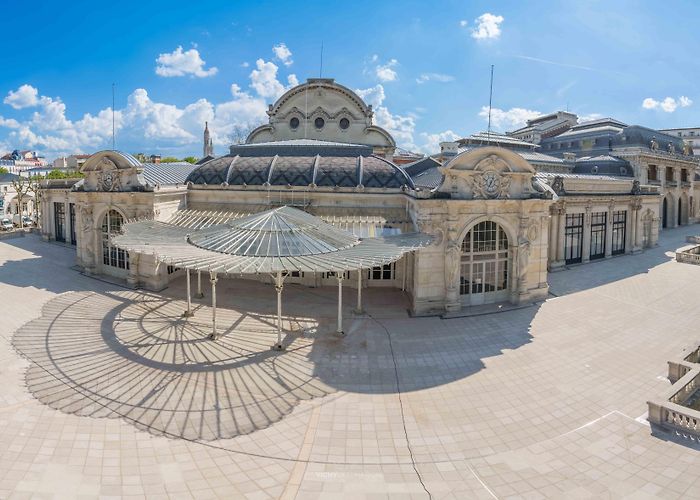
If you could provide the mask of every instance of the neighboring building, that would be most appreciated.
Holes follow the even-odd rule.
[[[531,143],[538,144],[544,139],[558,135],[568,130],[579,122],[576,114],[563,111],[558,111],[547,115],[543,115],[533,119],[527,120],[525,127],[519,129],[509,133],[508,135]]]
[[[399,165],[403,165],[415,162],[425,157],[425,155],[418,153],[413,152],[403,148],[397,147],[395,150],[392,160],[394,164]]]
[[[657,186],[662,196],[659,208],[662,227],[675,227],[698,221],[698,209],[695,202],[695,177],[700,158],[685,154],[689,152],[682,139],[659,131],[636,125],[631,126],[610,117],[577,124],[561,134],[541,140],[539,151],[550,156],[575,159],[574,173],[597,175],[601,174],[635,179],[641,185]]]
[[[10,217],[14,215],[23,215],[34,216],[36,210],[35,197],[32,191],[25,192],[21,197],[20,201],[15,185],[20,179],[20,175],[10,173],[0,174],[0,218],[6,217]]]
[[[657,244],[660,205],[659,186],[649,186],[629,176],[577,172],[577,159],[547,154],[536,145],[500,134],[479,134],[444,145],[442,153],[399,166],[391,161],[396,149],[393,137],[372,123],[372,110],[357,94],[329,79],[311,79],[289,91],[268,108],[269,123],[252,131],[245,144],[231,146],[228,154],[194,166],[167,164],[143,164],[130,155],[113,151],[96,152],[82,167],[83,181],[44,181],[42,197],[44,238],[70,241],[77,246],[77,264],[88,273],[114,275],[131,285],[161,290],[177,270],[157,265],[154,255],[130,254],[111,245],[110,235],[119,230],[125,219],[147,217],[196,230],[282,205],[294,206],[361,237],[421,231],[433,235],[433,244],[390,264],[362,270],[364,286],[401,288],[409,292],[413,314],[438,313],[491,302],[529,303],[548,296],[547,269],[640,250]],[[335,273],[298,273],[288,276],[289,281],[312,286],[336,284]],[[615,168],[615,158],[598,158],[596,162]],[[253,279],[270,280],[267,275]]]
[[[686,128],[662,129],[660,132],[679,137],[689,146],[694,156],[700,156],[700,127],[690,127]]]
[[[55,159],[52,164],[54,169],[63,170],[71,170],[76,171],[80,169],[85,162],[91,155],[87,154],[78,154],[65,157],[60,157]]]

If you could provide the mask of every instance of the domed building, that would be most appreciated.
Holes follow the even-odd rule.
[[[45,182],[42,197],[42,229],[44,238],[74,243],[78,267],[90,274],[111,276],[131,285],[159,291],[175,276],[192,271],[213,281],[234,275],[266,281],[284,280],[310,286],[336,285],[345,278],[352,287],[394,287],[410,295],[412,314],[437,314],[493,302],[525,303],[543,299],[548,295],[547,274],[550,268],[637,251],[657,243],[660,193],[653,186],[641,185],[631,177],[577,174],[565,160],[534,151],[534,146],[512,138],[495,141],[492,134],[477,137],[466,147],[445,143],[442,154],[399,166],[391,160],[397,145],[389,132],[373,124],[373,109],[351,90],[328,79],[312,79],[288,91],[268,108],[269,122],[253,130],[244,144],[231,146],[228,155],[204,160],[200,165],[142,163],[127,154],[114,151],[95,153],[83,165],[84,180]],[[333,241],[349,241],[348,247],[325,249],[320,228],[330,226],[341,233]],[[241,221],[256,220],[250,234],[234,230]],[[204,153],[211,152],[211,140],[205,135]]]

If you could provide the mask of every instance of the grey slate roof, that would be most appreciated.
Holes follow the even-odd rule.
[[[373,151],[372,146],[313,140],[309,139],[298,139],[293,140],[234,145],[230,146],[230,155],[238,155],[247,157],[254,156],[272,156],[276,155],[285,156],[313,156],[322,151],[324,156],[356,156],[363,155],[367,156],[371,155]]]
[[[414,183],[418,188],[422,188],[431,190],[437,188],[442,182],[444,177],[437,167],[433,167],[428,169],[427,169],[412,177]]]
[[[9,173],[4,173],[0,174],[0,184],[8,184],[12,182],[12,181],[17,179],[21,176],[11,173],[7,172]]]
[[[167,185],[184,184],[188,176],[197,166],[186,162],[177,162],[175,163],[143,163],[143,176],[145,181],[151,185]]]
[[[402,167],[406,173],[407,173],[413,178],[417,175],[424,171],[428,169],[437,167],[441,165],[439,161],[434,158],[430,157],[426,157],[408,164],[402,165]]]
[[[187,182],[191,182],[196,185],[249,185],[306,186],[313,184],[323,187],[355,187],[361,185],[368,188],[390,188],[399,189],[405,186],[414,187],[410,177],[404,170],[386,159],[373,155],[371,146],[353,145],[315,141],[296,140],[231,146],[231,154],[210,161],[196,167],[187,178]]]

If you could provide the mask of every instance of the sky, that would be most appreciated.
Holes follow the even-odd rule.
[[[694,56],[699,37],[695,21],[700,18],[700,2],[692,1],[521,1],[364,1],[187,1],[38,2],[4,2],[3,18],[24,20],[5,31],[0,48],[3,70],[0,77],[0,152],[29,148],[50,159],[71,153],[90,153],[112,147],[112,83],[115,97],[116,150],[180,157],[201,156],[203,124],[208,120],[217,154],[225,154],[232,135],[267,121],[266,107],[291,86],[321,74],[357,91],[375,109],[375,123],[392,132],[399,146],[426,153],[437,152],[440,142],[487,129],[490,68],[494,64],[492,127],[498,131],[513,130],[539,114],[568,109],[584,119],[610,116],[628,123],[660,128],[700,126],[699,105],[700,60]]]

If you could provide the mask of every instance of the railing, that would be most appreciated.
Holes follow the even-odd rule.
[[[700,347],[699,347],[687,355],[683,360],[689,363],[700,363]]]
[[[673,384],[665,394],[662,400],[648,401],[648,420],[652,423],[684,433],[700,436],[700,411],[687,406],[700,389],[700,364],[695,363],[700,357],[700,348],[696,348],[680,362],[669,361],[669,378]]]
[[[665,408],[665,424],[678,428],[681,430],[688,431],[694,434],[700,434],[700,413],[691,409],[681,410]]]
[[[700,265],[700,245],[688,249],[676,252],[676,261],[680,263],[685,263],[697,265]]]

